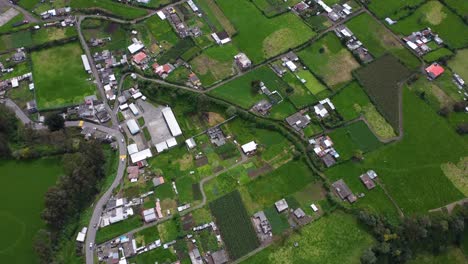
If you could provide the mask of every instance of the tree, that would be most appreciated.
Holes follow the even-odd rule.
[[[454,103],[453,108],[455,112],[463,112],[467,110],[465,110],[468,105],[468,103],[464,101],[462,101]]]
[[[51,235],[49,231],[42,229],[40,229],[36,234],[34,240],[34,249],[39,258],[41,264],[42,263],[51,263],[52,254],[52,250]]]
[[[232,106],[229,106],[226,111],[226,114],[231,117],[235,115],[236,115],[237,111],[236,107]]]
[[[459,124],[457,127],[457,132],[462,135],[467,134],[468,134],[468,123],[462,123],[464,124]]]
[[[440,113],[438,114],[444,117],[448,117],[451,111],[448,107],[444,106],[446,107],[441,108],[438,113]]]
[[[251,83],[251,93],[253,94],[257,94],[259,91],[261,87],[261,81],[259,80],[253,80]]]
[[[47,116],[45,120],[45,124],[51,132],[52,131],[57,131],[63,129],[65,126],[65,121],[62,115],[56,114],[51,114]]]
[[[355,151],[354,149],[353,158],[357,161],[362,161],[364,158],[364,154],[362,150],[358,149],[356,149]]]
[[[377,259],[374,252],[370,249],[367,249],[361,257],[361,263],[366,264],[372,264],[377,262]]]

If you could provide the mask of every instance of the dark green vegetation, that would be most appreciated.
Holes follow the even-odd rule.
[[[134,7],[116,2],[111,0],[74,0],[70,2],[70,5],[73,9],[77,9],[85,11],[87,10],[91,11],[94,10],[97,12],[105,13],[126,19],[134,19],[145,15],[149,12],[143,9]]]
[[[265,16],[269,17],[277,15],[288,11],[288,7],[292,6],[301,1],[297,0],[287,1],[279,0],[253,0],[252,2],[260,9]]]
[[[468,64],[466,63],[468,60],[468,49],[461,49],[463,50],[458,50],[455,56],[450,60],[448,64],[453,71],[461,76],[464,80],[468,80]]]
[[[3,185],[4,189],[0,194],[0,198],[5,201],[0,212],[1,219],[0,224],[0,231],[5,239],[0,244],[0,256],[4,262],[15,263],[38,263],[37,257],[33,251],[33,241],[37,231],[46,225],[40,220],[40,214],[44,207],[43,198],[48,188],[53,185],[58,178],[63,172],[61,167],[59,158],[45,158],[40,159],[25,161],[4,160],[0,162],[0,178],[4,183]]]
[[[359,64],[348,50],[343,47],[339,39],[334,33],[329,33],[322,38],[315,42],[310,46],[305,48],[298,54],[305,65],[309,68],[327,84],[332,87],[347,82],[352,79],[352,71],[359,67]]]
[[[366,13],[364,13],[354,18],[348,22],[346,24],[355,35],[369,51],[374,57],[379,57],[387,53],[391,53],[400,60],[408,67],[411,69],[415,69],[420,66],[420,63],[416,56],[415,56],[395,38],[387,28],[375,21],[373,17]]]
[[[33,71],[38,107],[44,109],[49,108],[62,107],[68,105],[75,104],[83,101],[85,96],[91,95],[95,93],[95,87],[91,82],[86,80],[89,76],[84,69],[81,59],[82,50],[78,43],[72,43],[47,49],[32,53]]]
[[[134,216],[130,218],[125,220],[118,223],[113,224],[106,227],[102,228],[99,229],[96,235],[96,244],[99,244],[107,241],[117,237],[120,235],[130,231],[136,228],[141,226],[143,223],[142,219],[138,216]],[[151,240],[150,243],[152,242]]]
[[[388,17],[392,18],[393,20],[397,20],[404,16],[408,15],[417,7],[425,2],[425,0],[403,0],[399,1],[377,0],[371,0],[369,5],[367,5],[369,9],[381,19]]]
[[[424,213],[431,209],[439,207],[460,199],[464,197],[445,176],[441,169],[442,164],[450,161],[455,162],[466,155],[467,143],[466,139],[459,136],[442,117],[438,116],[428,105],[408,89],[404,89],[403,98],[404,135],[401,141],[384,146],[366,155],[364,160],[360,163],[352,162],[341,164],[333,168],[333,179],[342,178],[346,181],[355,181],[355,185],[360,184],[358,176],[369,169],[375,170],[389,193],[405,213]],[[381,207],[378,211],[390,211],[395,209]],[[379,206],[374,204],[374,208]]]
[[[360,85],[356,82],[352,82],[333,97],[332,100],[339,114],[346,120],[352,120],[359,117],[363,111],[363,107],[371,103],[370,102],[369,98]]]
[[[428,53],[423,56],[423,59],[428,62],[436,62],[441,60],[442,59],[446,60],[445,59],[453,55],[453,52],[450,50],[446,48],[441,48],[434,51],[432,51]]]
[[[429,27],[444,40],[446,44],[453,48],[462,48],[468,46],[468,25],[465,24],[459,16],[455,14],[450,10],[438,1],[429,1],[416,10],[413,14],[406,18],[391,26],[391,29],[404,35],[408,35],[415,31],[418,31],[427,27]]]
[[[466,22],[468,18],[468,6],[464,0],[441,0],[442,3],[444,3],[456,13],[460,15]]]
[[[352,216],[339,212],[324,217],[302,228],[297,234],[293,234],[282,243],[279,242],[265,249],[241,263],[252,264],[275,263],[318,263],[338,264],[345,263],[356,264],[360,263],[359,258],[365,249],[373,244],[373,239],[365,230],[358,225],[356,220]],[[297,241],[298,247],[293,246]]]
[[[346,160],[352,157],[354,153],[358,150],[365,152],[369,152],[376,149],[382,145],[380,142],[370,130],[364,122],[360,121],[349,125],[335,130],[329,134],[335,144],[335,148],[340,155],[340,159]]]
[[[393,126],[395,130],[398,130],[400,123],[399,119],[400,105],[399,100],[400,88],[398,83],[409,76],[409,70],[401,64],[394,56],[387,55],[360,69],[356,73],[357,78],[376,105],[379,110],[389,123]]]
[[[26,47],[30,48],[44,45],[49,42],[58,41],[65,41],[69,39],[75,38],[77,35],[77,30],[73,27],[62,28],[50,27],[44,27],[38,30],[23,30],[6,34],[0,36],[0,50],[9,50],[22,47]]]
[[[216,222],[219,227],[230,257],[235,260],[255,249],[259,244],[257,237],[245,208],[241,197],[238,191],[234,191],[210,203],[210,208]]]
[[[289,49],[300,45],[316,34],[302,22],[300,18],[291,13],[286,14],[268,19],[256,8],[254,4],[246,0],[235,1],[229,0],[218,0],[217,3],[222,10],[236,28],[239,33],[233,38],[234,43],[240,50],[244,51],[251,60],[255,63],[259,63],[265,59],[281,53]]]
[[[131,40],[127,31],[129,28],[125,25],[109,21],[98,19],[85,19],[82,23],[82,28],[83,34],[86,40],[89,41],[93,38],[96,39],[107,38],[111,37],[111,40],[106,40],[105,44],[97,47],[90,47],[91,51],[96,52],[96,51],[109,50],[113,51],[120,50],[125,50],[127,46],[131,44]]]

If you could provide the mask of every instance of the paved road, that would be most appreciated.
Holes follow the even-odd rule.
[[[29,21],[29,23],[36,23],[41,22],[36,17],[20,6],[12,4],[7,0],[0,0],[0,6],[7,6],[15,8],[17,10],[23,14],[25,19]]]

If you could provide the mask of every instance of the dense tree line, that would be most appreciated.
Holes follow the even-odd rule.
[[[14,113],[8,108],[4,105],[0,105],[0,159],[8,158],[11,154],[11,150],[9,144],[10,141],[14,141],[15,139],[18,127],[16,118]]]
[[[360,211],[358,214],[358,219],[369,228],[371,232],[377,240],[377,244],[371,248],[365,251],[361,258],[361,262],[366,264],[377,263],[404,263],[417,254],[427,252],[433,254],[439,254],[443,252],[450,246],[459,246],[462,241],[466,221],[468,220],[468,205],[457,207],[452,214],[442,213],[437,213],[426,215],[404,217],[398,225],[392,224],[383,216],[373,214],[366,211]]]
[[[42,213],[41,216],[47,225],[48,229],[39,231],[34,244],[36,252],[41,259],[41,263],[51,263],[52,257],[52,253],[55,249],[58,236],[60,232],[70,220],[78,215],[87,206],[99,190],[98,186],[100,181],[104,176],[103,165],[105,162],[105,157],[100,145],[93,142],[81,142],[78,151],[74,153],[65,154],[62,161],[64,168],[64,176],[61,177],[55,186],[51,187],[46,193],[45,198],[45,208]]]

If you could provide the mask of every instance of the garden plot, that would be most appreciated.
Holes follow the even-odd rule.
[[[234,44],[241,50],[244,51],[254,64],[281,53],[289,49],[300,45],[316,34],[306,25],[302,22],[300,18],[291,13],[287,13],[270,19],[267,19],[251,2],[244,0],[239,1],[219,0],[217,3],[239,32],[233,39]]]
[[[81,59],[83,52],[78,43],[70,43],[65,45],[42,50],[31,53],[33,68],[33,73],[36,90],[36,98],[38,107],[43,109],[48,108],[56,108],[79,103],[83,101],[85,96],[96,94],[96,87],[92,82],[87,80],[90,76],[84,69]]]
[[[352,79],[352,71],[359,67],[359,63],[354,58],[351,53],[342,46],[339,39],[337,38],[335,34],[329,33],[322,38],[299,52],[299,56],[306,66],[324,81],[328,86],[333,87],[347,82]]]
[[[465,24],[459,16],[455,14],[438,1],[429,1],[417,9],[414,13],[395,24],[390,27],[393,30],[401,34],[407,35],[414,31],[418,31],[424,28],[429,27],[440,36],[449,47],[456,48],[462,48],[468,46],[468,25]]]

